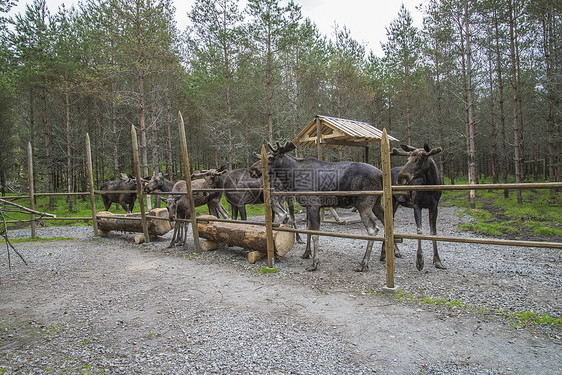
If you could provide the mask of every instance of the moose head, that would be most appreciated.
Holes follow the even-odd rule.
[[[425,143],[423,148],[417,148],[406,145],[401,145],[402,149],[392,148],[391,155],[407,156],[408,158],[407,163],[402,168],[397,177],[397,181],[399,185],[406,185],[416,178],[425,175],[431,168],[433,162],[430,156],[443,152],[441,147],[430,149],[428,145]]]

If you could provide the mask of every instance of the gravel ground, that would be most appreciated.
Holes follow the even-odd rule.
[[[416,241],[406,240],[401,246],[403,258],[396,260],[396,285],[402,292],[397,298],[380,292],[385,280],[385,264],[378,261],[379,244],[373,254],[368,272],[358,273],[352,270],[362,258],[365,241],[322,237],[319,271],[304,271],[311,261],[300,259],[305,245],[298,245],[275,264],[276,274],[260,274],[263,261],[251,266],[247,261],[247,250],[231,247],[196,255],[191,242],[185,249],[167,247],[171,233],[146,245],[135,245],[129,233],[120,233],[108,238],[94,238],[91,227],[39,228],[38,235],[44,238],[56,236],[73,237],[67,240],[15,244],[30,265],[25,267],[12,253],[12,271],[8,270],[6,250],[0,256],[0,373],[15,374],[71,373],[164,374],[263,374],[562,374],[562,330],[558,327],[535,325],[521,327],[514,317],[516,312],[534,312],[562,318],[562,254],[561,250],[448,243],[439,243],[440,256],[447,270],[436,270],[431,263],[431,243],[424,241],[426,268],[420,273],[415,267]],[[471,218],[459,215],[454,207],[440,208],[438,234],[467,237],[456,225]],[[399,209],[394,226],[397,233],[416,233],[411,210]],[[364,233],[362,224],[341,225],[323,224],[322,229],[341,232]],[[29,230],[10,231],[10,238],[29,236]]]

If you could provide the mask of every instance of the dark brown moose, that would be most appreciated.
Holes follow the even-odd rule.
[[[114,191],[128,191],[135,190],[135,192],[125,193],[127,192],[119,192],[102,194],[102,199],[104,206],[104,208],[107,212],[115,201],[118,210],[120,204],[127,213],[131,213],[134,207],[135,202],[137,198],[136,189],[136,179],[121,172],[121,178],[118,180],[106,181],[101,185],[100,190],[109,192]]]
[[[276,148],[269,144],[271,151],[268,158],[271,181],[280,180],[285,191],[365,191],[382,190],[382,172],[377,168],[368,164],[356,162],[328,162],[313,158],[303,159],[297,159],[287,154],[297,147],[291,142],[287,142],[282,147],[278,142]],[[378,231],[376,223],[376,217],[383,223],[384,217],[384,210],[381,204],[381,197],[373,195],[353,195],[351,196],[297,196],[297,201],[306,208],[308,225],[308,229],[315,230],[320,229],[320,208],[327,207],[357,208],[363,223],[369,235],[376,235]],[[309,235],[303,258],[309,258],[312,252],[312,265],[306,269],[312,272],[318,268],[319,260],[318,235],[312,235],[313,246],[311,251]],[[371,251],[374,241],[369,239],[363,259],[356,271],[367,271]]]
[[[406,145],[401,145],[402,149],[392,148],[391,155],[407,156],[408,160],[404,166],[392,168],[392,185],[442,185],[443,183],[435,161],[430,157],[443,151],[441,147],[430,149],[426,143],[423,148],[417,148]],[[433,190],[429,191],[412,191],[407,195],[399,195],[393,196],[393,209],[395,213],[399,205],[405,206],[413,209],[418,234],[423,234],[421,212],[423,208],[429,209],[429,223],[431,235],[436,235],[436,226],[438,211],[438,206],[441,195],[441,190]],[[418,240],[418,246],[416,258],[416,268],[421,271],[424,266],[424,259],[421,244],[421,240]],[[433,240],[433,263],[436,268],[441,269],[445,269],[439,257],[436,240]],[[384,247],[381,253],[381,260],[385,259]]]

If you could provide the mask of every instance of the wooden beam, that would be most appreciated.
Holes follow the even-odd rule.
[[[390,147],[386,131],[384,127],[383,132],[381,146],[381,152],[383,179],[383,193],[384,207],[384,232],[385,242],[386,264],[386,288],[391,289],[395,289],[394,281],[395,265],[394,260],[394,247],[393,224],[393,210],[392,193],[391,176]]]
[[[320,143],[331,146],[341,146],[362,147],[368,147],[369,143],[367,142],[356,142],[347,140],[327,139],[322,139]]]
[[[139,203],[142,221],[142,227],[144,235],[145,243],[150,243],[150,236],[148,232],[145,208],[143,191],[140,168],[139,157],[137,134],[134,125],[131,125],[131,136],[133,152],[133,166],[136,180],[137,192],[137,198]]]
[[[86,143],[86,158],[88,174],[88,179],[90,200],[92,216],[93,228],[95,237],[99,236],[98,228],[97,223],[96,217],[95,196],[93,182],[93,170],[91,154],[91,146],[89,134],[87,132],[85,141]]]
[[[262,178],[264,202],[264,208],[266,228],[265,232],[266,236],[266,247],[268,262],[268,267],[271,268],[273,267],[274,259],[274,244],[273,240],[272,217],[271,203],[270,199],[271,195],[271,190],[269,178],[268,159],[266,150],[265,145],[262,145],[261,154],[261,160]]]
[[[29,192],[30,206],[31,210],[35,210],[34,189],[34,180],[32,150],[31,142],[28,142],[28,164],[29,186]],[[35,217],[33,213],[30,215],[31,233],[31,238],[34,239],[36,238],[36,228]]]

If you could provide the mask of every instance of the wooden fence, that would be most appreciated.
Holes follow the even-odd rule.
[[[263,145],[261,153],[265,219],[267,242],[267,259],[268,267],[273,267],[274,258],[273,237],[273,226],[278,231],[366,240],[385,241],[386,261],[386,279],[385,290],[396,290],[394,279],[394,242],[400,242],[404,239],[433,240],[445,242],[454,242],[562,249],[562,243],[554,242],[529,241],[483,238],[473,238],[394,233],[393,222],[392,195],[417,190],[494,190],[517,189],[562,189],[562,182],[548,183],[490,184],[469,185],[391,186],[390,146],[385,128],[381,144],[381,154],[383,178],[383,191],[323,192],[285,192],[272,191],[269,184],[267,149]],[[384,236],[345,234],[316,230],[300,230],[274,225],[272,221],[270,198],[274,195],[304,195],[315,196],[328,195],[332,196],[343,195],[368,195],[383,195],[384,211]],[[106,192],[94,189],[91,156],[90,139],[87,133],[86,140],[87,166],[88,170],[89,192],[69,193],[34,193],[31,147],[29,144],[29,173],[30,177],[29,196],[11,197],[12,198],[30,198],[30,210],[31,237],[35,239],[35,226],[36,222],[33,197],[55,195],[89,195],[92,213],[90,218],[42,218],[57,220],[92,220],[94,235],[98,237],[97,219],[103,217],[97,214],[95,204],[95,194],[105,194]],[[141,207],[141,220],[146,244],[150,241],[147,226],[147,218],[161,220],[161,218],[149,216],[145,212],[143,191],[141,181],[137,134],[133,125],[131,131],[133,149],[134,171],[137,183],[136,193]],[[187,189],[186,193],[189,203],[191,212],[195,212],[193,192],[209,192],[224,191],[228,189],[192,189],[191,184],[189,159],[183,119],[180,112],[178,123]],[[212,221],[237,223],[243,226],[251,222],[222,219],[198,218],[192,214],[190,220],[175,219],[179,221],[187,221],[191,223],[195,249],[201,251],[197,226],[197,221]],[[159,193],[167,195],[170,193]]]

